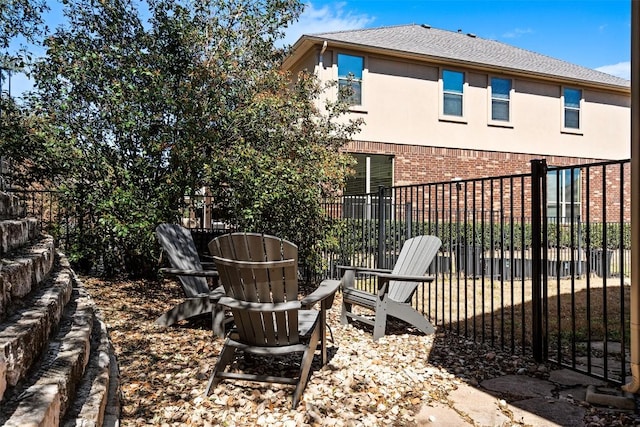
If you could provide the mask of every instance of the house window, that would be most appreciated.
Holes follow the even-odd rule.
[[[362,80],[364,65],[364,58],[360,56],[349,55],[345,54],[337,54],[338,72],[338,80],[340,93],[343,94],[343,99],[350,105],[362,105]],[[346,93],[349,95],[344,95]]]
[[[510,79],[498,78],[491,78],[491,120],[493,121],[510,122],[510,97],[512,82]]]
[[[582,91],[578,89],[566,88],[563,89],[564,109],[564,115],[563,119],[564,123],[564,128],[571,129],[580,129],[580,115],[582,95]]]
[[[570,169],[568,170],[552,170],[547,173],[547,217],[551,222],[566,223],[570,222],[574,219],[579,219],[581,213],[580,188],[580,169]]]
[[[348,218],[371,219],[376,219],[380,213],[378,208],[379,202],[377,191],[379,186],[390,188],[393,184],[393,156],[370,154],[352,154],[358,162],[354,167],[355,174],[347,179],[344,197],[343,215]],[[384,207],[385,218],[391,218],[391,197],[384,195]]]
[[[355,174],[347,179],[346,186],[345,195],[360,195],[377,191],[379,186],[390,187],[393,185],[393,156],[370,154],[352,154],[358,163],[354,166]]]
[[[462,117],[463,115],[463,100],[464,78],[464,73],[450,70],[442,70],[443,94],[443,115]]]

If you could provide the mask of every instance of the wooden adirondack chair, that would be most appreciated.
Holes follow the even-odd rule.
[[[164,223],[156,226],[156,236],[162,247],[172,267],[159,270],[164,273],[177,276],[180,282],[186,299],[162,315],[156,320],[156,324],[167,326],[174,324],[178,321],[208,313],[212,313],[214,334],[218,336],[224,336],[224,309],[217,305],[217,300],[224,295],[224,289],[220,286],[210,290],[207,279],[213,278],[217,279],[218,275],[217,271],[204,269],[190,231],[180,225]]]
[[[274,261],[239,261],[214,256],[214,260],[226,293],[224,297],[220,298],[219,303],[231,309],[236,326],[228,335],[206,389],[206,395],[223,379],[241,380],[290,384],[296,386],[293,396],[293,408],[297,406],[308,379],[312,362],[318,343],[324,335],[325,310],[329,308],[339,284],[336,280],[321,284],[312,294],[298,301],[297,262],[294,258]],[[263,375],[250,372],[230,372],[225,369],[235,360],[236,349],[249,354],[274,357],[299,352],[303,353],[297,375],[293,377],[278,375]],[[321,310],[306,310],[302,308],[312,306],[320,301]],[[323,364],[326,363],[326,353],[323,357]]]
[[[208,243],[208,248],[211,255],[229,259],[244,261],[276,261],[288,259],[293,259],[297,267],[298,259],[298,249],[295,244],[285,239],[270,235],[258,233],[240,232],[235,232],[216,237]],[[327,354],[326,321],[321,326],[320,336],[323,365],[327,363]],[[331,306],[333,298],[321,300],[321,309],[322,315]],[[301,308],[306,310],[314,307],[306,305]],[[321,286],[327,287],[329,282]],[[330,286],[337,286],[333,284]]]
[[[341,317],[341,323],[346,324],[351,318],[373,326],[373,339],[376,340],[385,335],[386,329],[387,317],[392,316],[410,324],[427,334],[432,334],[435,330],[431,323],[419,312],[411,306],[411,301],[419,283],[434,281],[434,277],[424,276],[442,244],[437,236],[418,236],[405,241],[393,270],[373,269],[354,267],[339,267],[345,271],[341,281],[343,293],[343,301]],[[355,288],[355,279],[357,274],[367,274],[376,276],[378,281],[378,293],[374,294]],[[375,312],[374,320],[365,317],[352,312],[352,305],[362,306]]]
[[[270,235],[255,233],[236,232],[219,236],[211,240],[208,245],[210,255],[229,259],[245,261],[276,261],[286,259],[294,259],[297,264],[298,258],[298,250],[296,245],[289,241]]]

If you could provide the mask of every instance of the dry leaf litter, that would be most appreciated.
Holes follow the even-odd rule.
[[[182,292],[176,282],[169,280],[154,281],[104,280],[85,278],[84,283],[96,302],[109,329],[119,365],[121,389],[121,425],[126,426],[170,425],[226,426],[413,426],[421,405],[438,402],[448,405],[447,395],[463,381],[474,386],[484,379],[515,373],[543,377],[548,376],[548,368],[520,357],[501,353],[468,341],[439,333],[429,337],[413,331],[402,324],[391,324],[387,335],[374,343],[370,330],[360,326],[341,325],[339,319],[341,300],[339,293],[327,319],[335,341],[329,344],[329,362],[323,369],[317,354],[301,402],[295,410],[291,408],[292,386],[224,380],[205,398],[204,390],[223,343],[222,339],[212,337],[209,319],[204,318],[170,327],[156,326],[153,320],[182,299]],[[289,360],[271,361],[257,357],[247,360],[237,358],[234,368],[259,372],[290,371]],[[589,416],[594,425],[610,425],[607,415],[592,410]]]

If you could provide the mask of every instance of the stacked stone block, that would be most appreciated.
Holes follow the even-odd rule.
[[[0,426],[90,426],[117,425],[119,412],[117,367],[106,327],[89,296],[63,254],[57,251],[52,237],[42,234],[37,220],[25,217],[25,211],[13,196],[0,192]]]

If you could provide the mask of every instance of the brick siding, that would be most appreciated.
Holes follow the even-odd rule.
[[[546,159],[547,166],[575,166],[600,162],[600,159],[525,154],[396,144],[361,141],[352,141],[345,146],[346,152],[394,155],[394,186],[398,186],[445,182],[460,179],[465,180],[530,173],[531,169],[531,161],[537,159]],[[582,218],[589,216],[590,221],[618,222],[622,213],[623,219],[628,222],[630,215],[630,164],[622,166],[593,167],[582,172]],[[494,193],[493,208],[497,208],[500,203],[496,198],[496,194],[502,194],[502,203],[509,207],[510,190],[501,189],[494,184]],[[514,209],[520,210],[520,189],[516,182],[514,189]],[[525,190],[525,204],[529,206],[530,200],[529,191]],[[451,190],[444,188],[446,195]]]

